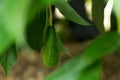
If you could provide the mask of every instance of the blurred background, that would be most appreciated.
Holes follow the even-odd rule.
[[[89,22],[93,24],[89,26],[84,26],[76,24],[68,20],[60,13],[58,9],[53,6],[53,11],[54,15],[53,16],[53,22],[55,26],[57,32],[65,46],[68,49],[72,56],[74,56],[78,54],[83,52],[92,41],[95,38],[99,35],[100,35],[100,33],[97,29],[95,25],[92,21],[92,16],[91,18],[92,13],[91,12],[92,8],[92,4],[91,0],[71,0],[69,3],[77,12],[80,15]],[[58,68],[65,62],[70,59],[71,59],[71,57],[65,54],[62,54],[62,52],[60,57],[61,57],[59,65],[54,68],[47,68],[43,65],[42,58],[42,54],[43,50],[42,49],[40,53],[34,51],[31,49],[28,46],[23,49],[18,51],[18,58],[17,63],[11,70],[7,76],[4,75],[2,67],[0,65],[0,80],[43,80],[45,76],[49,75],[51,72]],[[101,76],[101,80],[120,80],[120,66],[119,61],[116,57],[115,55],[110,55],[102,59],[103,65],[103,72]],[[109,16],[104,19],[105,21],[104,20],[105,31],[115,31],[117,30],[116,23],[116,18],[113,12],[110,14],[111,18],[111,20],[110,21]],[[110,7],[112,3],[109,3],[108,8],[106,6],[105,10],[109,10],[106,12],[110,12]],[[106,14],[108,15],[109,13],[104,14],[106,15]]]

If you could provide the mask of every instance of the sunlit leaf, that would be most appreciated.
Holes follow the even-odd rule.
[[[10,32],[12,35],[10,36],[14,36],[16,38],[17,36],[17,39],[22,32],[23,32],[26,22],[27,15],[26,17],[28,10],[29,6],[31,2],[31,0],[23,0],[25,1],[18,0],[16,1],[12,0],[5,0],[4,3],[4,10],[2,16],[1,15],[3,22],[3,27],[5,27],[6,31]]]
[[[78,76],[79,78],[78,73],[79,73],[83,70],[90,66],[103,57],[109,54],[119,47],[120,45],[120,34],[113,32],[109,32],[111,33],[107,33],[94,40],[84,52],[83,55],[79,55],[75,57],[62,66],[57,70],[55,71],[47,77],[46,76],[45,80],[68,80],[66,79],[73,80],[77,80]]]
[[[17,56],[16,49],[15,45],[11,45],[13,46],[9,46],[11,47],[7,49],[0,57],[0,61],[1,65],[3,68],[6,75],[7,75],[9,70],[14,66],[17,60]]]
[[[59,2],[55,4],[52,4],[56,6],[54,7],[57,7],[64,16],[68,19],[78,24],[84,25],[88,26],[86,25],[90,25],[90,23],[83,19],[73,8],[69,5],[67,1],[63,1]]]
[[[1,43],[0,48],[0,55],[9,45],[10,47],[10,44],[18,38],[19,38],[20,35],[23,35],[24,27],[25,27],[26,17],[28,7],[31,1],[32,0],[27,0],[23,1],[19,0],[16,1],[12,0],[1,0],[0,3],[0,20],[1,18],[0,23],[0,45]]]
[[[9,46],[7,45],[10,45],[14,40],[13,36],[10,36],[9,32],[6,32],[5,29],[0,26],[0,55],[2,52],[3,51]]]

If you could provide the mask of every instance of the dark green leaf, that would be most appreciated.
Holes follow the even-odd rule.
[[[40,51],[43,44],[43,35],[46,23],[46,11],[42,11],[34,18],[36,19],[32,20],[32,23],[31,21],[27,28],[26,31],[27,29],[26,33],[27,31],[26,35],[27,34],[26,38],[27,36],[27,42],[31,48],[33,48],[35,50]]]
[[[120,34],[113,32],[109,32],[111,33],[107,33],[94,40],[90,46],[84,51],[83,55],[79,55],[75,57],[62,66],[62,67],[55,71],[46,78],[44,79],[47,80],[65,80],[69,79],[70,80],[78,80],[76,79],[80,76],[76,75],[86,68],[90,66],[103,57],[109,54],[113,51],[119,47],[120,47]]]
[[[42,8],[41,4],[41,0],[32,0],[32,2],[29,9],[28,20],[28,22],[32,22],[30,21],[32,20],[36,17],[37,13],[41,11],[41,6]]]
[[[68,3],[67,1],[63,1],[59,2],[55,4],[52,4],[56,6],[54,7],[57,7],[64,16],[68,19],[78,24],[84,25],[88,26],[86,25],[90,25],[91,24],[86,21],[77,13],[76,12]]]
[[[16,49],[15,45],[13,45],[3,53],[0,57],[0,62],[3,68],[6,75],[7,75],[8,71],[14,66],[17,60],[17,56]]]
[[[103,0],[92,0],[92,15],[93,21],[98,29],[101,33],[105,32],[104,25],[103,26],[104,15],[105,1]]]

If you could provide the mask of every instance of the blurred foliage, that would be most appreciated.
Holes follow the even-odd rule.
[[[43,44],[43,35],[47,20],[46,19],[46,10],[42,11],[41,11],[37,14],[39,15],[36,15],[35,19],[32,20],[29,24],[26,30],[26,39],[30,47],[35,50],[39,52],[40,52],[41,49]]]
[[[20,45],[15,46],[17,41],[19,43],[18,39],[22,41],[21,36],[27,39],[26,42],[31,48],[35,50],[40,51],[42,46],[44,46],[44,64],[46,64],[46,62],[50,62],[49,65],[53,67],[57,65],[59,58],[59,53],[62,52],[66,53],[71,56],[67,50],[64,46],[56,32],[54,25],[53,25],[47,24],[52,22],[52,13],[49,12],[51,7],[50,5],[52,5],[58,8],[63,15],[68,19],[78,24],[87,26],[91,24],[88,22],[79,15],[69,4],[66,0],[0,0],[0,62],[5,72],[6,75],[8,72],[16,62],[17,58],[16,47]],[[120,33],[119,35],[120,29],[120,13],[119,9],[120,5],[120,1],[119,0],[115,0],[114,4],[114,8],[113,8],[117,17],[118,29],[118,31],[114,32],[110,32],[106,33],[104,30],[103,19],[104,18],[103,14],[105,5],[103,1],[99,0],[92,0],[93,2],[93,8],[92,13],[93,11],[92,17],[93,15],[93,21],[98,29],[102,34],[91,43],[88,48],[84,51],[82,55],[79,54],[78,56],[74,57],[69,61],[67,62],[61,67],[44,79],[47,80],[68,80],[66,79],[73,80],[99,80],[100,78],[102,66],[100,60],[103,57],[113,52],[118,48],[120,47]],[[52,25],[52,28],[54,28],[54,32],[49,32],[49,27],[47,26],[51,26]],[[56,63],[51,63],[50,61],[54,62]],[[36,15],[39,14],[38,16]]]
[[[120,35],[118,33],[110,32],[111,33],[107,33],[94,40],[89,46],[83,53],[83,55],[78,55],[69,61],[57,70],[48,76],[45,80],[57,80],[55,79],[60,80],[66,79],[73,80],[80,80],[78,79],[81,73],[84,73],[84,71],[87,67],[91,66],[99,60],[106,55],[110,54],[120,46]],[[96,79],[99,80],[99,79],[100,78]],[[108,42],[109,40],[109,44]],[[89,75],[91,75],[90,73]],[[114,37],[111,37],[112,36]],[[98,70],[99,72],[99,69]]]

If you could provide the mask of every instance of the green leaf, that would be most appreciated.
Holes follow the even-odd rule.
[[[103,21],[104,19],[104,15],[105,1],[103,0],[92,0],[92,15],[93,21],[100,32],[103,33],[105,32]]]
[[[4,30],[5,29],[0,26],[0,56],[4,50],[5,52],[5,50],[14,40],[13,36],[10,36],[9,32],[7,32]]]
[[[38,15],[36,15],[35,19],[32,20],[28,26],[26,30],[26,33],[27,37],[26,35],[27,41],[27,42],[31,48],[35,50],[40,51],[43,44],[43,35],[46,24],[46,11],[44,10],[45,11],[40,11]]]
[[[90,66],[103,57],[109,54],[119,47],[120,47],[120,34],[119,34],[115,32],[109,32],[111,33],[107,33],[94,40],[84,52],[83,55],[79,55],[75,57],[69,61],[57,70],[55,71],[47,77],[46,76],[45,80],[68,80],[66,79],[73,80],[77,80],[79,76],[77,74],[84,70],[85,69]]]
[[[15,1],[16,0],[0,0],[0,45],[1,43],[0,48],[0,54],[2,54],[5,49],[6,48],[13,42],[18,38],[19,38],[20,35],[23,35],[24,28],[23,30],[24,26],[25,28],[26,15],[28,7],[31,1],[32,0],[27,0],[23,1],[19,0]]]
[[[29,7],[30,3],[31,5],[31,0],[23,0],[25,1],[17,0],[18,1],[12,0],[4,0],[3,3],[4,7],[3,5],[4,9],[1,15],[0,15],[2,19],[3,25],[2,27],[5,27],[5,30],[11,33],[11,36],[14,36],[15,38],[19,38],[19,34],[20,36],[22,32],[23,33],[26,22],[27,16],[26,17]]]
[[[14,66],[17,60],[17,56],[16,49],[15,45],[13,45],[5,51],[0,57],[0,61],[1,65],[3,68],[6,75],[7,75],[9,70]]]
[[[102,65],[98,62],[96,63],[91,66],[86,68],[85,70],[81,71],[82,72],[78,74],[79,76],[78,80],[100,80],[102,71]]]
[[[58,35],[57,36],[57,41],[59,53],[64,53],[69,55],[70,56],[71,56],[70,52],[65,48]]]
[[[86,26],[91,24],[89,23],[80,16],[68,3],[67,1],[62,1],[60,2],[59,2],[55,4],[52,4],[56,6],[54,7],[57,7],[64,16],[68,19],[78,24],[85,25]]]

